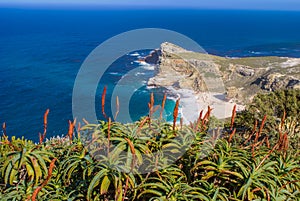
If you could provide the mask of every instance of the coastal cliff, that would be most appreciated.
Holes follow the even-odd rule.
[[[296,58],[278,57],[258,57],[236,58],[226,58],[208,54],[192,52],[170,43],[162,43],[160,48],[152,52],[145,60],[147,63],[157,64],[156,75],[148,81],[148,86],[160,86],[177,90],[181,89],[185,89],[194,91],[196,95],[207,92],[224,94],[224,101],[230,101],[242,104],[248,103],[254,95],[260,92],[264,92],[273,91],[279,89],[300,89],[300,59]]]

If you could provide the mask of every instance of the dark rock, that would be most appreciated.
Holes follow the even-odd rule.
[[[295,88],[298,88],[300,85],[300,80],[293,79],[289,80],[289,81],[287,85],[287,88],[293,88],[291,89]]]
[[[293,89],[297,89],[300,84],[300,80],[298,80],[294,78],[285,76],[281,74],[277,73],[271,73],[271,74],[264,76],[260,78],[256,79],[256,81],[251,84],[255,84],[261,87],[261,89],[269,91],[274,91],[280,89],[288,88]]]
[[[149,64],[159,64],[159,59],[161,55],[161,50],[158,49],[153,51],[149,54],[151,55],[149,55],[145,58],[145,62]]]

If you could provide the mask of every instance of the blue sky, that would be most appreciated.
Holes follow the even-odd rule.
[[[217,9],[251,9],[274,10],[300,10],[300,0],[0,0],[0,5],[12,6],[58,6],[81,6],[92,7],[96,5],[100,7],[103,6],[136,6],[167,7],[194,8]]]

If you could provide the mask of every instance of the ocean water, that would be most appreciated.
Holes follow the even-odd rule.
[[[43,114],[46,109],[50,108],[47,137],[61,135],[67,132],[69,119],[72,119],[72,93],[74,81],[82,63],[92,50],[104,41],[120,33],[134,29],[143,28],[160,28],[172,30],[183,34],[198,42],[207,52],[215,55],[235,57],[258,56],[279,56],[300,57],[300,12],[274,11],[239,11],[205,10],[116,10],[112,9],[94,10],[64,10],[28,9],[10,9],[0,8],[0,123],[7,122],[7,135],[24,136],[34,140],[38,140],[38,133],[43,131]],[[98,87],[95,106],[99,119],[103,118],[101,114],[101,93],[104,86],[108,86],[108,103],[110,102],[109,97],[114,86],[129,70],[137,67],[139,58],[149,53],[150,50],[137,50],[137,52],[129,53],[120,58],[113,63],[110,69],[100,82]],[[149,93],[154,91],[157,103],[161,101],[164,89],[149,89],[144,86],[135,92],[130,102],[130,116],[135,120],[147,113]],[[171,118],[171,114],[175,101],[169,100],[167,104],[167,110],[166,119]],[[145,80],[153,75],[153,70],[144,68]],[[107,103],[107,110],[109,115],[110,107]]]

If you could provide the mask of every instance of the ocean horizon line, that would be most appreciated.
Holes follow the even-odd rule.
[[[216,11],[220,12],[225,11],[232,12],[236,11],[237,12],[246,12],[244,11],[253,12],[292,12],[299,13],[300,9],[297,8],[293,9],[284,9],[286,8],[278,9],[252,8],[223,8],[201,7],[177,6],[173,6],[167,5],[169,6],[149,5],[101,5],[97,4],[93,5],[77,4],[53,4],[33,3],[35,4],[27,3],[0,3],[0,9],[13,9],[36,10],[64,10],[69,11],[67,10],[90,11],[115,10],[117,11],[122,10],[129,10],[127,11],[136,10],[144,10],[177,11]]]

